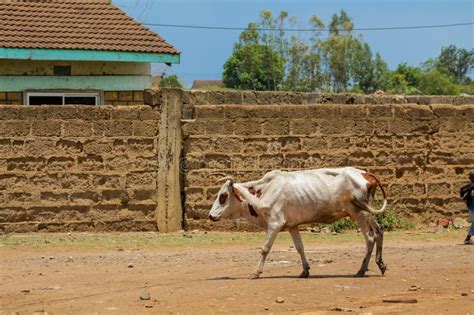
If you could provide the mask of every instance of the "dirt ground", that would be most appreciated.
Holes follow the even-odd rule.
[[[432,314],[474,314],[474,246],[461,245],[464,235],[462,231],[435,234],[424,232],[391,232],[385,236],[384,259],[389,269],[383,277],[372,259],[366,278],[353,278],[363,259],[364,245],[362,235],[352,232],[335,235],[303,234],[307,256],[312,264],[310,279],[297,279],[301,270],[299,258],[288,235],[284,233],[278,238],[260,280],[251,280],[247,277],[255,269],[264,235],[260,233],[224,233],[195,231],[186,234],[180,233],[163,235],[155,233],[89,234],[82,233],[62,234],[0,235],[0,314],[7,314],[93,314],[212,313],[283,313],[316,314],[351,312],[362,314],[393,314],[397,313]],[[140,300],[140,295],[149,292],[150,300]],[[390,303],[383,300],[401,299],[405,303]]]

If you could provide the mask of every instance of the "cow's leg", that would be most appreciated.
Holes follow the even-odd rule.
[[[387,268],[387,266],[383,261],[382,257],[383,241],[383,235],[384,233],[382,229],[379,225],[375,220],[375,218],[372,218],[372,227],[375,232],[376,252],[376,262],[383,276]]]
[[[300,255],[302,263],[303,269],[303,271],[299,277],[302,278],[308,278],[309,276],[309,271],[310,267],[306,257],[305,255],[304,248],[300,233],[297,226],[289,230],[291,235],[296,249]]]
[[[375,237],[374,232],[372,228],[371,222],[372,218],[371,219],[371,214],[365,211],[360,211],[357,215],[357,221],[366,241],[366,252],[365,257],[362,263],[360,270],[357,272],[356,277],[363,277],[368,269],[368,267],[371,256],[375,243]]]
[[[256,272],[250,276],[253,279],[258,279],[260,275],[263,271],[264,264],[278,233],[281,229],[281,227],[279,226],[273,226],[269,225],[267,229],[267,233],[265,242],[261,250],[261,257],[257,266]]]

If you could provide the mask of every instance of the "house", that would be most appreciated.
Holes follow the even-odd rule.
[[[84,104],[88,105],[111,104],[128,104],[143,103],[143,90],[152,86],[151,63],[176,64],[180,62],[180,52],[162,38],[128,16],[108,0],[0,0],[0,104],[24,104],[29,105],[54,104]]]

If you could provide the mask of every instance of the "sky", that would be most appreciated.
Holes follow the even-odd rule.
[[[465,23],[474,23],[474,0],[343,0],[165,0],[113,0],[113,3],[139,22],[148,23],[191,25],[235,27],[246,27],[249,22],[257,21],[260,11],[266,9],[271,11],[276,15],[283,10],[296,17],[299,22],[306,23],[312,15],[316,15],[327,24],[333,14],[343,9],[353,18],[355,28],[391,27]],[[147,26],[181,51],[181,64],[170,67],[158,64],[153,65],[152,70],[154,74],[177,74],[186,87],[191,87],[193,80],[218,80],[222,78],[223,65],[232,53],[234,44],[237,40],[241,31],[227,30],[212,30],[177,28],[158,26]],[[395,69],[399,63],[405,62],[409,65],[418,66],[427,59],[436,57],[440,52],[442,47],[452,44],[460,48],[474,49],[474,25],[460,27],[404,30],[366,31],[360,32],[365,40],[370,46],[373,52],[379,52],[391,69]]]

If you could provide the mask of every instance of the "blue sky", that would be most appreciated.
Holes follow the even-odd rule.
[[[352,17],[356,28],[408,26],[474,22],[474,0],[393,0],[389,1],[371,0],[206,0],[112,0],[115,4],[139,22],[148,23],[241,27],[246,27],[249,22],[258,20],[259,12],[264,9],[272,10],[276,14],[285,9],[291,16],[296,16],[301,23],[305,22],[314,14],[327,23],[333,14],[343,9]],[[190,86],[195,79],[221,79],[223,65],[232,53],[234,43],[237,41],[240,31],[191,29],[174,28],[151,26],[151,29],[159,34],[181,51],[181,64],[172,66],[154,65],[153,73],[177,74],[186,86]],[[473,25],[449,28],[361,32],[374,52],[379,52],[392,70],[401,62],[417,66],[422,62],[439,54],[441,47],[453,44],[459,47],[470,49],[474,48],[474,28]]]

